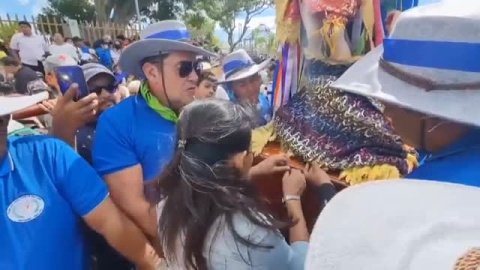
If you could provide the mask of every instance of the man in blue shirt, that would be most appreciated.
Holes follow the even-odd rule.
[[[126,99],[116,106],[103,113],[98,122],[93,150],[93,162],[97,171],[107,183],[113,200],[149,237],[153,238],[157,235],[155,209],[149,204],[145,196],[144,181],[149,181],[155,178],[172,158],[176,141],[175,125],[178,113],[182,107],[192,101],[198,78],[198,65],[196,59],[198,55],[213,56],[213,54],[193,45],[190,41],[190,35],[186,27],[182,22],[169,20],[156,23],[148,26],[141,33],[141,40],[130,45],[123,51],[118,63],[124,72],[145,79],[141,86],[139,94]]]
[[[385,39],[382,47],[376,48],[356,63],[332,85],[346,91],[382,100],[386,103],[385,114],[391,118],[396,132],[401,136],[405,143],[416,148],[419,152],[419,166],[407,178],[444,181],[476,186],[480,186],[480,66],[476,60],[480,46],[479,40],[470,38],[478,32],[473,28],[468,26],[480,23],[479,7],[472,9],[471,4],[479,4],[473,0],[469,5],[446,1],[439,4],[414,8],[401,14],[389,38]],[[477,11],[472,14],[471,10]]]
[[[2,199],[0,203],[0,208],[3,213],[0,219],[0,240],[2,244],[0,250],[0,269],[73,269],[84,270],[89,269],[89,253],[85,245],[83,230],[83,221],[90,227],[101,234],[120,252],[138,265],[140,269],[154,269],[158,263],[158,258],[142,233],[109,199],[107,187],[93,169],[66,144],[58,140],[45,136],[31,136],[7,138],[7,129],[12,113],[28,107],[48,98],[48,93],[43,92],[32,96],[0,97],[0,187]]]

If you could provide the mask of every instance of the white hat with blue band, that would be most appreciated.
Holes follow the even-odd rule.
[[[445,1],[441,3],[423,6],[411,9],[401,14],[390,37],[385,39],[383,45],[373,50],[357,62],[342,75],[332,86],[342,90],[365,96],[376,98],[385,102],[396,105],[423,113],[466,124],[480,126],[480,0],[464,0],[462,1]]]
[[[212,57],[216,56],[215,54],[192,44],[190,34],[184,23],[176,20],[166,20],[147,26],[140,34],[140,40],[127,47],[122,53],[119,60],[120,68],[126,73],[140,77],[144,77],[142,66],[142,62],[145,58],[171,52],[191,52],[197,55]]]
[[[217,83],[226,83],[243,79],[251,76],[256,74],[260,71],[266,68],[270,62],[269,58],[260,64],[256,64],[244,49],[240,49],[224,57],[223,62],[223,68],[224,74],[222,79]]]

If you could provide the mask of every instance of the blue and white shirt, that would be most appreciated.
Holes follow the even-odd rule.
[[[71,147],[59,140],[44,136],[9,137],[7,155],[0,159],[0,190],[1,194],[0,209],[2,213],[0,220],[0,269],[58,269],[81,270],[89,268],[89,254],[84,239],[82,217],[86,216],[107,198],[108,192],[106,185],[93,169]]]

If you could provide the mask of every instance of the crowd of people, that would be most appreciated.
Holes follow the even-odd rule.
[[[480,97],[477,93],[479,68],[460,50],[451,50],[453,43],[467,51],[478,47],[478,33],[472,23],[480,22],[478,11],[473,16],[461,6],[449,3],[423,7],[398,15],[397,27],[383,46],[375,49],[357,62],[332,85],[336,88],[385,102],[385,114],[390,117],[397,133],[420,154],[420,165],[406,178],[423,180],[381,181],[348,188],[338,194],[327,173],[316,162],[306,163],[304,170],[293,166],[287,155],[275,155],[255,164],[251,148],[252,130],[272,121],[274,113],[267,88],[276,64],[270,60],[254,61],[245,50],[234,51],[221,59],[221,76],[213,65],[218,56],[193,42],[184,22],[171,20],[150,24],[140,34],[140,39],[132,42],[122,37],[113,40],[108,36],[95,42],[91,48],[79,37],[68,39],[56,33],[50,47],[41,36],[34,35],[28,22],[20,22],[21,31],[13,36],[8,51],[2,42],[0,60],[4,75],[0,82],[0,187],[2,191],[0,227],[0,269],[9,269],[195,269],[477,269],[480,265],[480,216],[474,208],[480,199],[480,150],[478,108]],[[282,199],[288,216],[282,219],[269,212],[254,182],[279,173],[282,177]],[[80,96],[79,84],[72,84],[65,93],[61,91],[56,69],[80,65],[88,91],[87,95]],[[310,236],[301,197],[307,188],[315,189],[323,209]],[[396,58],[396,52],[408,50],[417,45],[422,57]],[[440,23],[439,31],[427,31],[415,25]]]

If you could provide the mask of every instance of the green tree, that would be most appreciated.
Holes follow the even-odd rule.
[[[18,24],[14,23],[9,23],[5,22],[1,24],[0,25],[0,37],[4,42],[5,44],[9,44],[12,36],[19,30],[19,28]]]
[[[274,1],[272,0],[200,0],[195,3],[196,7],[204,10],[208,17],[219,23],[220,27],[228,34],[228,43],[230,47],[230,51],[233,51],[242,40],[249,29],[249,25],[252,19],[273,5]],[[240,25],[237,26],[236,18],[238,18],[241,17]],[[239,35],[235,38],[236,31]]]
[[[52,16],[62,18],[67,18],[79,21],[91,22],[95,20],[95,6],[88,0],[48,0],[48,6],[42,9],[44,15],[48,16]]]
[[[190,11],[185,13],[183,19],[192,35],[192,38],[201,42],[207,47],[214,48],[212,47],[217,47],[220,45],[220,41],[218,37],[216,37],[214,32],[216,26],[216,22],[209,18],[204,15],[202,11],[192,12],[194,11]]]

